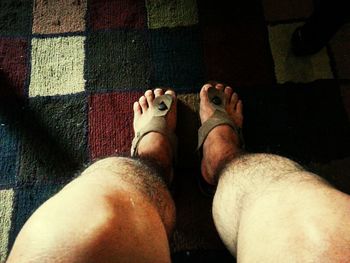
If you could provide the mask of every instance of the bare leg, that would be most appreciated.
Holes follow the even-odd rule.
[[[172,157],[171,145],[164,136],[158,133],[149,133],[141,141],[139,147],[140,160],[125,158],[112,157],[96,162],[84,171],[80,177],[73,181],[57,194],[41,206],[28,220],[19,234],[7,262],[170,262],[170,254],[168,244],[168,237],[171,233],[175,222],[175,209],[173,201],[164,183],[169,175]],[[160,88],[153,92],[148,90],[134,105],[134,127],[147,123],[149,105],[154,98],[164,93]],[[176,121],[176,104],[167,116],[168,129],[175,129]],[[176,96],[172,91],[166,92]],[[143,157],[152,161],[145,161]]]
[[[204,146],[204,156],[202,166],[202,173],[209,184],[219,181],[213,203],[213,215],[216,227],[223,241],[232,254],[235,254],[239,262],[349,262],[350,254],[350,200],[349,196],[335,189],[317,175],[305,171],[297,164],[288,159],[274,155],[262,154],[244,154],[239,148],[237,136],[232,129],[226,126],[219,126],[210,132]],[[232,109],[227,111],[239,127],[243,120],[241,103],[230,88],[225,88],[225,94],[230,98]],[[212,113],[205,96],[207,85],[201,90],[201,114],[202,122],[206,120]],[[216,89],[222,89],[225,87],[216,85]],[[220,146],[224,145],[221,151]]]

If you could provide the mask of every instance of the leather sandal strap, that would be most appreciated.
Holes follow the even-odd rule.
[[[240,135],[239,128],[237,127],[229,117],[226,112],[218,111],[220,110],[215,110],[214,114],[205,122],[201,126],[198,131],[198,141],[197,150],[199,150],[203,144],[210,131],[216,127],[220,125],[227,125],[231,127],[237,134],[239,137]]]
[[[177,139],[176,135],[172,132],[168,132],[166,128],[167,128],[166,120],[162,117],[153,117],[149,123],[136,133],[134,138],[132,142],[131,151],[131,156],[133,157],[138,156],[137,151],[138,153],[138,146],[143,137],[147,134],[151,132],[157,132],[167,137],[170,143],[173,150],[174,157],[176,157],[177,147]]]

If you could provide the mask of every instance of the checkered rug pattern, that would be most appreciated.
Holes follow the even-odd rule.
[[[220,80],[234,87],[244,102],[245,117],[244,132],[248,151],[282,154],[316,170],[344,191],[350,192],[350,180],[345,172],[349,170],[350,144],[350,25],[344,25],[327,47],[313,57],[295,57],[290,51],[290,38],[294,29],[303,23],[312,11],[312,0],[210,1],[180,0],[176,1],[158,0],[1,0],[0,5],[0,262],[4,262],[21,227],[37,207],[57,192],[92,161],[107,156],[128,154],[132,138],[132,104],[149,87],[172,87],[180,97],[178,123],[179,151],[178,178],[175,182],[175,198],[178,208],[178,224],[171,246],[173,252],[189,249],[223,248],[218,238],[210,218],[210,200],[205,200],[195,191],[199,160],[195,151],[198,126],[198,92],[206,80]]]

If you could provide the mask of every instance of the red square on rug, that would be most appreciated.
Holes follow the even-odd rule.
[[[89,101],[89,136],[90,158],[91,160],[117,154],[129,154],[131,143],[133,136],[133,102],[138,100],[142,93],[140,92],[123,92],[119,93],[95,94],[90,96]]]
[[[0,96],[5,96],[14,95],[25,96],[24,87],[25,81],[27,74],[27,50],[28,44],[26,40],[22,39],[4,38],[0,38]]]
[[[118,28],[144,28],[146,24],[146,10],[144,1],[124,0],[92,0],[90,4],[90,25],[93,30],[107,29]]]

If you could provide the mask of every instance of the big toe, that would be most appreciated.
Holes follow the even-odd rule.
[[[214,86],[208,83],[204,85],[203,86],[200,92],[200,102],[204,102],[205,103],[209,102],[208,95],[208,89]]]

